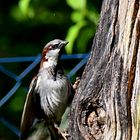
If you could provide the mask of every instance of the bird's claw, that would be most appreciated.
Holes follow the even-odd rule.
[[[54,123],[54,127],[57,129],[59,136],[59,140],[67,140],[67,138],[69,135],[66,131],[62,132],[56,123],[55,125]]]
[[[76,80],[73,86],[73,89],[76,90],[77,90],[78,87],[81,79],[79,78],[81,77],[76,77]]]

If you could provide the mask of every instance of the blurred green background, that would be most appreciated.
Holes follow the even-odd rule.
[[[99,20],[101,5],[103,0],[39,0],[0,0],[0,57],[30,56],[34,56],[41,52],[44,45],[51,40],[56,38],[65,39],[70,42],[65,49],[63,53],[69,54],[76,53],[85,53],[89,52],[92,44],[93,39]],[[7,104],[0,109],[0,114],[15,125],[19,129],[20,120],[24,102],[25,98],[27,92],[26,92],[24,87],[28,87],[33,75],[37,72],[38,66],[22,80],[22,85],[19,89],[9,101]],[[0,99],[10,90],[15,83],[15,81],[7,76],[0,72],[1,79],[0,82]],[[9,64],[1,64],[6,68],[19,75],[30,63],[11,63]],[[18,139],[13,133],[2,124],[0,122],[0,140],[13,140]],[[78,61],[71,62],[63,61],[67,72],[76,65]]]

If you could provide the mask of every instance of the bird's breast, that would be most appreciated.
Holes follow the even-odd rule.
[[[64,75],[63,77],[59,78],[56,77],[56,80],[52,79],[54,78],[40,77],[39,76],[37,83],[39,88],[38,89],[40,96],[40,101],[41,107],[44,111],[47,116],[50,117],[56,118],[56,119],[58,122],[61,118],[62,114],[63,114],[65,109],[67,105],[68,92],[67,79]]]

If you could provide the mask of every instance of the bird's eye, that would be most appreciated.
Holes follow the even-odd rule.
[[[47,48],[50,50],[53,50],[58,48],[58,44],[54,44],[56,45],[51,45]]]
[[[56,49],[58,45],[56,44],[52,46],[52,49]]]

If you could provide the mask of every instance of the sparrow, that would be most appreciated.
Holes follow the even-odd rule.
[[[22,115],[20,128],[21,132],[21,138],[22,140],[27,139],[28,135],[34,124],[36,120],[40,121],[44,120],[46,125],[51,125],[51,124],[55,125],[57,124],[59,126],[62,116],[65,111],[66,108],[72,99],[74,94],[73,95],[74,91],[72,86],[70,82],[66,76],[63,69],[62,65],[60,63],[60,59],[62,52],[62,48],[66,46],[69,42],[58,39],[54,39],[56,40],[51,41],[44,46],[42,53],[42,58],[40,63],[40,67],[37,75],[32,79],[26,99]]]

